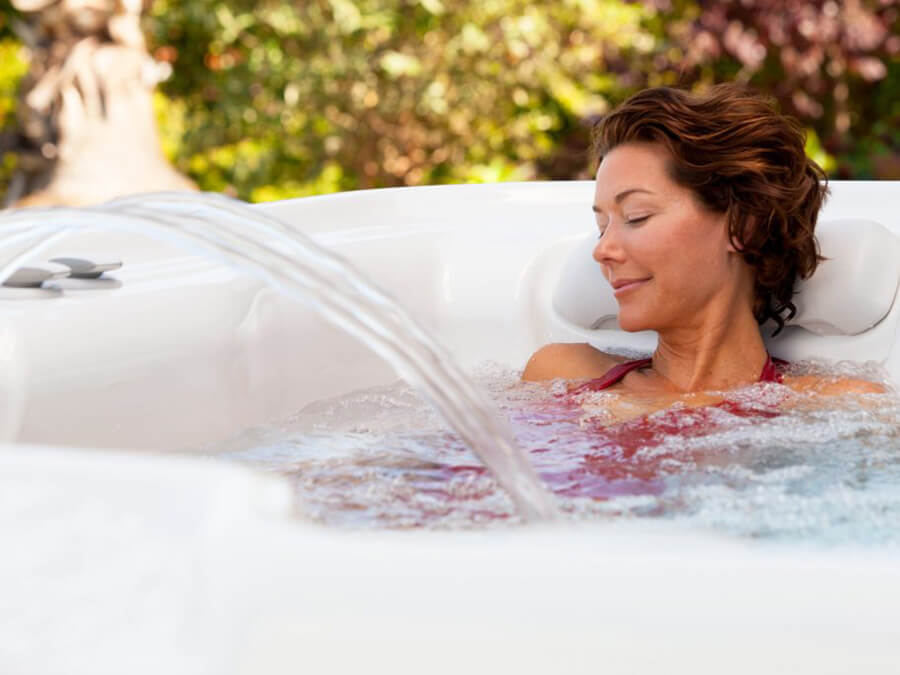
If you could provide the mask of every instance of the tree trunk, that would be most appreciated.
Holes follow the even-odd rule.
[[[21,90],[18,111],[20,132],[19,169],[5,200],[14,206],[81,205],[101,202],[122,195],[149,191],[197,189],[193,183],[173,169],[162,155],[152,105],[152,92],[157,83],[167,76],[166,66],[156,63],[148,54],[138,21],[149,0],[12,0],[14,6],[28,16],[29,23],[18,28],[31,52],[31,65]]]

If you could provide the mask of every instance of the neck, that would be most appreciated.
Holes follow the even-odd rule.
[[[758,381],[761,372],[768,356],[757,324],[749,308],[744,307],[716,316],[703,318],[694,325],[659,331],[659,344],[653,355],[653,369],[655,373],[667,379],[675,389],[682,391],[717,390],[730,389]]]

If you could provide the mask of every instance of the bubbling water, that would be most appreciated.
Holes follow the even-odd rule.
[[[574,398],[566,394],[566,383],[520,383],[517,371],[486,365],[475,376],[509,420],[519,446],[525,448],[543,481],[554,491],[559,506],[569,520],[656,518],[734,536],[773,541],[882,546],[900,545],[900,399],[894,394],[850,394],[830,397],[798,392],[776,383],[761,383],[727,393],[722,404],[694,408],[678,405],[612,422],[605,412],[619,394],[600,392]],[[252,430],[215,449],[231,458],[288,476],[295,484],[299,515],[331,525],[354,528],[468,528],[503,527],[520,522],[507,496],[446,426],[408,386],[400,383],[314,403],[278,425]],[[871,365],[805,363],[792,366],[790,374],[814,374],[827,380],[838,375],[883,381],[883,373]]]

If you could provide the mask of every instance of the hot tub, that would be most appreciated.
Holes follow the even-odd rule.
[[[397,380],[392,369],[362,345],[305,307],[238,270],[141,234],[78,230],[53,243],[40,257],[125,261],[106,284],[66,279],[37,288],[0,288],[0,394],[6,397],[0,429],[7,443],[0,454],[0,526],[5,548],[0,560],[0,673],[161,672],[171,673],[390,672],[658,672],[895,672],[900,660],[900,570],[896,551],[773,549],[658,524],[537,525],[484,532],[341,532],[296,519],[287,485],[271,476],[192,454],[191,450],[292,413],[310,402]],[[548,342],[589,341],[608,346],[651,348],[653,337],[619,332],[602,296],[577,297],[565,289],[587,285],[595,271],[580,260],[593,226],[591,182],[432,187],[359,192],[258,205],[256,209],[296,227],[345,257],[394,297],[468,369],[488,361],[519,368],[537,347]],[[777,357],[875,360],[900,385],[897,284],[900,273],[900,184],[835,182],[822,218],[837,261],[816,281],[827,290],[862,284],[867,292],[806,290],[798,324],[768,346]]]

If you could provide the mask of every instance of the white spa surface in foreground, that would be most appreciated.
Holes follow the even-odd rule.
[[[244,428],[283,417],[314,401],[397,379],[376,357],[310,312],[236,272],[139,236],[79,232],[40,257],[103,255],[124,260],[117,288],[65,289],[59,298],[0,289],[0,395],[25,394],[5,401],[0,420],[0,651],[0,674],[119,673],[187,674],[350,673],[899,673],[900,664],[900,554],[895,550],[817,550],[750,543],[643,523],[541,526],[458,532],[346,532],[307,524],[295,518],[287,483],[223,461],[168,453],[226,439]],[[349,259],[411,311],[467,368],[488,361],[519,368],[535,348],[550,341],[592,341],[644,348],[652,337],[616,332],[598,296],[587,308],[558,295],[574,253],[593,233],[592,182],[437,187],[360,192],[259,205],[260,209],[311,234]],[[851,314],[833,317],[827,298],[812,297],[805,311],[810,324],[769,345],[774,355],[876,360],[900,383],[896,242],[874,230],[865,236],[875,251],[850,266],[850,282],[876,284]],[[900,183],[836,183],[821,220],[865,219],[900,234]]]
[[[77,457],[54,450],[34,449],[0,454],[2,474],[19,488],[2,491],[2,526],[19,544],[0,561],[6,601],[19,606],[2,612],[4,673],[90,673],[503,672],[534,673],[659,672],[800,673],[895,672],[900,605],[900,566],[894,556],[772,551],[655,528],[595,526],[480,532],[398,532],[340,533],[288,520],[281,486],[218,463],[84,451]],[[6,519],[11,508],[31,518],[28,526]]]

